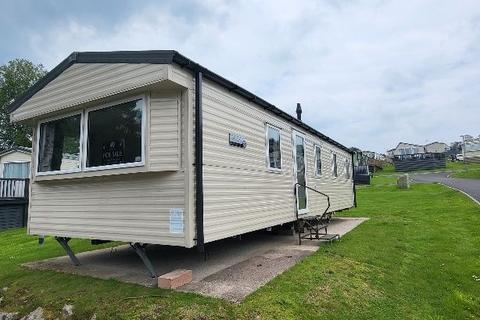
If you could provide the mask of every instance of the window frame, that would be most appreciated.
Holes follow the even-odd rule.
[[[282,129],[269,123],[265,123],[265,143],[266,161],[266,165],[268,170],[271,171],[276,172],[280,172],[283,170],[283,166],[282,145],[282,136],[281,138]],[[269,145],[268,132],[270,128],[271,128],[278,131],[279,133],[280,154],[280,168],[272,167],[271,168],[270,164]]]
[[[322,145],[320,144],[314,144],[314,173],[315,177],[321,177],[323,172],[322,151]],[[320,169],[320,173],[318,173],[317,149],[321,150],[320,151],[320,162],[321,164]]]
[[[84,107],[78,110],[52,117],[49,117],[38,121],[36,129],[35,146],[35,151],[36,155],[35,160],[34,176],[46,176],[59,175],[73,173],[85,173],[97,171],[137,167],[142,167],[146,165],[147,117],[147,104],[148,102],[146,93],[145,94],[137,95],[115,100],[110,102],[90,107]],[[86,167],[87,153],[88,125],[88,113],[94,111],[110,107],[135,100],[142,100],[141,134],[141,153],[142,161],[138,162],[134,162],[91,167]],[[64,170],[57,170],[41,172],[38,172],[40,151],[40,128],[42,124],[70,117],[80,115],[79,159],[80,163],[79,168]]]
[[[140,167],[145,165],[145,160],[146,154],[145,150],[146,130],[146,95],[141,95],[137,96],[134,96],[114,101],[100,105],[84,109],[84,130],[83,153],[85,156],[81,158],[83,172],[101,171],[106,170],[123,168]],[[142,161],[138,162],[131,162],[127,163],[106,165],[90,167],[87,167],[88,149],[87,151],[88,139],[88,121],[89,113],[99,110],[104,109],[125,103],[135,101],[137,100],[142,100],[141,134],[141,153]]]
[[[332,152],[332,175],[334,178],[338,178],[338,155],[334,152]]]
[[[82,172],[83,142],[83,133],[84,121],[83,110],[79,110],[66,114],[44,119],[39,121],[37,125],[36,134],[36,141],[35,145],[36,147],[35,154],[36,152],[35,163],[35,176],[43,176],[63,174],[72,173]],[[79,147],[79,159],[80,163],[78,168],[69,169],[65,170],[55,170],[40,172],[38,170],[39,166],[40,148],[40,129],[42,124],[75,116],[80,114],[80,124]]]

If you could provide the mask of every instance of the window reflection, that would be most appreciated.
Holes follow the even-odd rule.
[[[47,122],[40,124],[39,141],[38,172],[59,171],[66,171],[80,169],[80,128],[81,114]]]

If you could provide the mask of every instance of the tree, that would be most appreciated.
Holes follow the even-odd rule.
[[[14,145],[30,147],[32,138],[32,128],[25,125],[11,123],[9,115],[6,109],[11,102],[22,94],[37,81],[47,73],[42,64],[36,65],[25,59],[16,59],[0,66],[0,149],[4,149]]]
[[[450,148],[449,152],[446,153],[454,155],[461,153],[462,153],[462,147],[463,143],[461,142],[453,142],[450,144]]]

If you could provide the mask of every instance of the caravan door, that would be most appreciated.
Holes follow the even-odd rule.
[[[298,214],[304,214],[308,213],[308,199],[307,190],[304,186],[306,185],[306,167],[305,136],[299,132],[293,131],[293,147],[294,169],[295,182],[299,184],[296,188],[296,198]]]

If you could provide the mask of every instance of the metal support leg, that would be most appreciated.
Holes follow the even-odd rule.
[[[205,263],[208,259],[209,254],[207,249],[205,246],[203,252],[204,257],[204,261]]]
[[[145,250],[145,246],[140,244],[141,243],[130,243],[130,245],[135,251],[141,259],[147,269],[147,270],[149,274],[152,278],[156,278],[158,276],[157,275],[153,266],[153,265],[147,255]]]
[[[80,264],[79,260],[77,258],[73,252],[68,244],[68,243],[70,240],[70,238],[64,237],[55,237],[55,238],[64,249],[68,255],[70,259],[75,266],[79,266]]]
[[[303,228],[300,223],[299,221],[301,220],[297,220],[297,224],[298,240],[298,245],[301,245],[302,233],[302,228]]]

